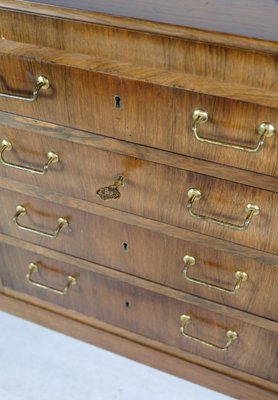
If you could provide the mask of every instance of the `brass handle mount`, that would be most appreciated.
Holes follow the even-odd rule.
[[[183,313],[180,317],[180,333],[187,339],[201,344],[205,346],[213,349],[219,351],[224,352],[228,350],[232,344],[238,337],[238,336],[237,332],[230,330],[229,329],[226,333],[227,341],[225,345],[226,346],[220,346],[199,338],[191,335],[185,332],[185,329],[188,324],[192,321],[190,316]]]
[[[185,255],[183,259],[184,263],[185,263],[183,271],[184,278],[188,281],[192,283],[204,286],[210,288],[215,289],[222,292],[230,294],[236,294],[240,288],[242,283],[248,280],[248,275],[246,272],[240,271],[236,271],[235,274],[236,282],[233,288],[234,289],[230,289],[226,288],[216,285],[204,281],[198,280],[189,276],[189,268],[194,265],[195,265],[195,258],[188,255]]]
[[[3,165],[16,169],[32,173],[32,174],[45,175],[47,174],[50,165],[59,162],[59,158],[58,155],[52,152],[51,151],[47,153],[47,160],[45,164],[43,165],[42,169],[38,169],[20,165],[9,162],[4,159],[4,152],[6,151],[10,151],[12,150],[12,146],[11,142],[10,142],[5,139],[1,141],[0,157],[0,161]]]
[[[57,224],[53,233],[50,233],[42,231],[22,225],[18,222],[19,217],[27,214],[27,212],[26,208],[19,204],[16,208],[16,212],[13,217],[13,221],[19,229],[33,233],[39,235],[50,238],[56,238],[59,236],[60,232],[63,228],[68,226],[69,224],[67,220],[61,217],[57,219]]]
[[[188,200],[186,208],[192,218],[214,223],[234,230],[243,231],[247,229],[250,224],[253,217],[259,214],[260,210],[258,206],[250,203],[246,205],[245,209],[247,214],[245,219],[242,225],[238,225],[228,222],[217,219],[213,217],[208,216],[195,213],[192,208],[195,201],[199,201],[201,198],[201,193],[198,189],[192,188],[188,190]]]
[[[32,285],[52,292],[61,295],[65,295],[69,290],[71,286],[76,284],[77,282],[76,278],[73,277],[69,275],[67,278],[67,282],[65,287],[61,290],[41,283],[32,279],[32,275],[36,272],[38,272],[39,268],[37,264],[30,263],[28,267],[28,272],[26,276],[27,281]]]
[[[251,147],[245,146],[214,140],[200,136],[198,129],[200,125],[205,124],[208,120],[208,113],[201,109],[195,109],[192,115],[193,122],[192,123],[192,131],[196,139],[201,142],[210,144],[229,148],[243,151],[251,153],[257,153],[265,143],[266,138],[273,136],[275,132],[275,128],[272,124],[267,122],[263,122],[258,125],[255,132],[259,135],[259,139],[255,147]]]
[[[119,175],[118,177],[112,185],[105,187],[103,187],[97,190],[96,193],[99,197],[103,200],[115,199],[120,198],[121,194],[118,187],[123,186],[124,181],[124,177],[123,175]]]
[[[31,95],[32,96],[24,96],[0,92],[0,97],[6,98],[19,100],[23,101],[32,102],[36,101],[41,90],[47,90],[50,86],[50,84],[49,79],[42,75],[37,77],[35,87]]]

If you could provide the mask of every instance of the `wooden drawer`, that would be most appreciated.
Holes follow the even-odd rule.
[[[108,276],[104,273],[90,271],[44,257],[38,254],[1,244],[0,247],[2,260],[0,274],[2,285],[2,290],[6,292],[11,290],[29,295],[34,303],[40,300],[62,307],[131,331],[155,340],[204,357],[274,382],[277,382],[278,370],[275,355],[278,343],[277,335],[272,331],[263,328],[249,322],[245,322],[242,314],[237,318],[232,317],[229,309],[223,308],[222,312],[214,311],[213,304],[208,302],[204,307],[200,301],[192,296],[192,302],[179,300],[150,290],[145,282],[146,287],[138,286],[136,278],[132,284]],[[226,331],[231,330],[236,332],[238,336],[227,351],[221,351],[193,341],[181,335],[180,318],[183,314],[190,315],[192,320],[184,329],[185,334],[200,338],[221,347],[225,347],[227,340]],[[31,274],[30,279],[42,285],[62,290],[66,284],[68,277],[72,276],[76,280],[76,284],[72,284],[64,296],[33,285],[26,280],[26,275],[30,264],[36,265],[39,269]]]
[[[229,99],[228,90],[227,96],[217,97],[183,89],[180,76],[176,83],[173,76],[168,84],[163,79],[159,82],[160,71],[154,69],[143,74],[139,67],[114,63],[108,60],[98,59],[88,56],[79,56],[61,51],[13,42],[4,41],[0,42],[0,75],[4,78],[0,90],[25,95],[31,94],[38,75],[47,76],[51,85],[49,89],[40,91],[37,101],[31,102],[0,98],[0,109],[6,111],[77,128],[124,140],[237,167],[278,177],[277,147],[278,140],[276,135],[266,138],[261,150],[256,153],[252,153],[201,142],[195,138],[192,131],[193,123],[192,115],[195,110],[204,109],[208,114],[208,122],[197,127],[198,135],[209,140],[247,147],[251,149],[256,147],[259,142],[257,128],[262,122],[269,122],[276,128],[278,124],[277,109],[251,103]],[[220,85],[219,81],[215,81],[215,89]]]
[[[3,155],[7,161],[31,167],[37,166],[44,163],[48,151],[53,151],[59,156],[60,162],[50,165],[48,173],[42,176],[19,170],[4,165],[0,165],[0,172],[2,176],[39,186],[43,190],[62,193],[71,196],[149,218],[241,244],[276,254],[278,253],[278,245],[275,233],[277,229],[276,222],[278,215],[278,194],[219,179],[126,156],[66,141],[51,139],[44,136],[2,126],[0,130],[1,140],[5,139],[10,141],[15,151],[5,151]],[[246,205],[251,203],[260,207],[260,213],[252,218],[251,223],[245,231],[239,231],[210,222],[206,218],[201,220],[189,214],[187,207],[189,201],[188,192],[192,188],[200,189],[202,196],[200,201],[195,200],[192,207],[192,212],[198,215],[203,215],[238,226],[243,224],[247,216]],[[104,201],[95,193],[102,187],[112,185],[119,175],[125,175],[124,186],[119,187],[121,198]]]
[[[268,264],[268,265],[247,257],[237,256],[210,248],[204,237],[200,235],[199,244],[193,242],[189,232],[187,232],[188,241],[178,239],[146,229],[99,216],[13,192],[1,189],[1,199],[5,212],[0,221],[0,232],[33,243],[103,265],[122,271],[129,274],[208,299],[278,321],[278,309],[276,305],[276,299],[278,276],[278,267]],[[12,217],[18,204],[23,205],[29,212],[20,221],[24,226],[44,232],[53,232],[59,216],[69,220],[69,228],[63,228],[57,238],[44,237],[39,234],[21,230],[12,222]],[[235,277],[237,271],[246,273],[249,278],[245,281],[241,281],[240,276]],[[192,260],[183,259],[187,255],[195,258],[195,265],[192,265]],[[240,285],[235,291],[237,281]]]

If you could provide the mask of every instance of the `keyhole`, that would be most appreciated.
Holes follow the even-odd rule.
[[[130,308],[130,304],[127,300],[125,303],[126,308]]]
[[[119,108],[117,109],[121,108],[121,97],[118,95],[116,95],[114,96],[115,108]]]
[[[125,252],[128,252],[128,243],[126,242],[124,242],[122,243],[123,249]]]

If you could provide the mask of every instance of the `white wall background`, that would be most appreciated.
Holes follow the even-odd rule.
[[[0,312],[0,400],[145,400],[231,400],[231,398],[201,387],[103,350],[2,312]]]

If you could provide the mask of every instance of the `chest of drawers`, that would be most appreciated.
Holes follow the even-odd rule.
[[[112,4],[107,1],[0,1],[0,194],[2,215],[0,221],[0,308],[4,310],[240,399],[277,399],[278,362],[277,307],[278,244],[277,238],[278,194],[277,129],[278,87],[277,1],[234,2],[232,7],[224,1],[175,2],[171,7],[164,0],[153,0],[148,3],[120,0]]]

